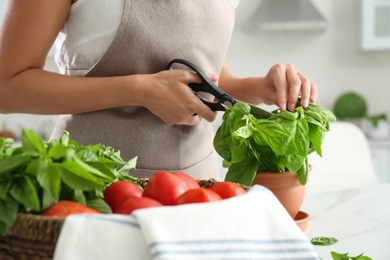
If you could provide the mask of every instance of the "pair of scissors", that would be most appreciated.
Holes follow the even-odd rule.
[[[186,60],[180,59],[174,59],[168,63],[168,69],[172,69],[174,64],[180,64],[184,65],[194,71],[202,81],[201,83],[189,83],[188,85],[194,92],[202,102],[214,111],[224,111],[226,110],[224,106],[231,108],[237,101],[232,97],[223,91],[212,82],[209,78],[199,67],[192,63]],[[205,92],[211,94],[215,97],[216,101],[210,101],[204,98],[195,92]]]
[[[192,63],[186,60],[182,59],[174,59],[168,63],[168,69],[172,69],[174,64],[180,64],[186,66],[192,70],[198,75],[202,82],[200,83],[189,83],[188,85],[194,92],[204,104],[214,111],[226,111],[226,107],[230,108],[236,103],[242,101],[238,101],[231,96],[220,89],[217,85],[212,82],[209,78],[199,67]],[[251,113],[257,118],[269,118],[273,114],[256,106],[250,105],[251,109]],[[200,96],[197,92],[205,92],[211,94],[215,97],[216,101],[210,101]]]

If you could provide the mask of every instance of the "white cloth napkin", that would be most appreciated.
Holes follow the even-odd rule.
[[[141,260],[183,260],[202,259],[206,260],[223,259],[235,260],[256,259],[276,259],[280,260],[295,259],[303,260],[308,259],[318,260],[318,256],[309,241],[277,199],[268,189],[260,186],[254,186],[244,195],[225,200],[219,202],[154,208],[135,211],[132,216],[116,215],[73,215],[66,218],[55,251],[54,260],[103,259],[128,260],[132,259]]]

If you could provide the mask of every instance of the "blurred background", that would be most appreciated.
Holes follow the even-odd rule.
[[[277,63],[292,63],[319,86],[319,97],[317,102],[333,111],[336,100],[346,92],[354,92],[365,104],[365,115],[355,115],[359,121],[367,121],[367,116],[381,115],[381,128],[366,127],[365,124],[358,123],[367,134],[376,166],[390,173],[390,147],[387,118],[390,113],[390,0],[269,0],[241,0],[236,10],[236,25],[227,57],[229,70],[240,76],[265,75],[271,66]],[[49,135],[56,121],[57,116],[47,116],[14,114],[12,115],[0,115],[0,129],[10,131],[18,138],[23,127],[35,130],[45,138]],[[47,59],[46,70],[57,71],[52,52]],[[6,1],[0,1],[0,19],[3,14]],[[354,108],[357,101],[349,98],[349,109]],[[215,123],[215,129],[219,126],[221,119],[220,116]]]

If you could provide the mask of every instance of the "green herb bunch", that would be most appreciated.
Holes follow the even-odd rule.
[[[43,142],[39,136],[32,130],[24,129],[22,133],[22,145],[14,148],[14,140],[9,138],[0,138],[0,235],[5,235],[14,224],[18,213],[29,213],[38,214],[51,205],[61,200],[71,200],[81,203],[104,213],[110,213],[110,209],[103,199],[103,190],[109,184],[117,180],[124,179],[135,181],[132,177],[128,175],[128,171],[136,166],[136,157],[126,162],[120,157],[120,152],[101,144],[84,146],[74,141],[69,139],[69,133],[65,132],[59,140],[53,140],[49,142]]]
[[[308,155],[313,152],[315,152],[322,157],[321,145],[324,137],[324,133],[330,130],[329,122],[337,120],[331,111],[317,104],[311,103],[305,110],[302,106],[297,106],[294,112],[277,110],[272,112],[268,118],[256,118],[250,111],[250,106],[244,102],[240,102],[227,109],[223,116],[223,121],[221,125],[218,129],[214,138],[214,147],[217,152],[224,160],[223,165],[229,168],[225,178],[226,181],[231,181],[245,185],[251,186],[257,172],[283,172],[288,171],[292,173],[298,173],[299,182],[303,185],[306,184],[309,170]]]

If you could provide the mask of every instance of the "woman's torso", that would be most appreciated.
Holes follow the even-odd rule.
[[[113,0],[109,2],[104,0],[78,0],[73,6],[67,21],[57,40],[58,51],[56,58],[62,73],[69,75],[93,77],[153,73],[166,69],[168,62],[174,58],[182,58],[190,60],[206,71],[219,74],[223,63],[234,24],[234,8],[231,0],[190,0],[175,2],[178,0]],[[119,150],[125,160],[138,156],[137,169],[132,175],[140,177],[148,177],[157,170],[183,171],[197,178],[218,178],[219,173],[212,144],[212,124],[204,120],[195,126],[173,126],[167,125],[143,107],[125,107],[80,114],[61,116],[52,137],[58,139],[64,129],[70,132],[70,137],[83,145],[101,143]]]
[[[70,14],[66,24],[60,33],[56,41],[56,46],[57,52],[55,57],[57,65],[61,74],[77,76],[84,76],[91,67],[102,57],[109,47],[113,40],[116,34],[121,21],[125,0],[109,0],[110,7],[107,9],[107,0],[79,0],[72,5]],[[226,0],[231,2],[234,8],[238,6],[239,0]],[[99,35],[95,34],[98,29]]]

